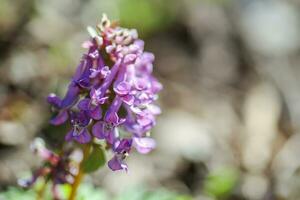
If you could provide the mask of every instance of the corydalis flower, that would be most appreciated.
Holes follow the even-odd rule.
[[[152,74],[153,68],[154,54],[144,51],[144,42],[138,38],[137,30],[122,28],[115,23],[111,23],[104,14],[102,19],[95,29],[88,27],[88,31],[91,37],[88,41],[84,42],[82,46],[88,50],[83,56],[71,81],[65,96],[61,99],[53,94],[49,95],[48,101],[56,111],[57,115],[51,119],[50,123],[54,125],[59,125],[65,123],[70,123],[72,127],[65,137],[67,141],[73,140],[79,143],[87,143],[91,142],[93,137],[106,141],[107,145],[114,153],[113,158],[108,162],[108,166],[113,170],[119,170],[123,169],[127,170],[127,165],[123,162],[133,147],[139,152],[144,154],[150,152],[155,146],[155,141],[149,137],[149,132],[156,123],[156,116],[161,112],[159,107],[153,104],[158,98],[158,93],[163,87]],[[119,133],[120,129],[129,133],[126,137]]]
[[[46,148],[44,141],[40,138],[36,138],[32,144],[31,143],[31,148],[33,152],[37,154],[43,161],[43,166],[39,168],[34,172],[32,177],[26,180],[22,179],[18,180],[19,185],[26,188],[32,186],[36,182],[39,177],[43,177],[47,181],[51,180],[53,184],[53,190],[55,190],[56,185],[68,183],[69,184],[73,183],[74,179],[75,173],[73,173],[74,169],[78,164],[76,161],[71,159],[72,151],[67,151],[60,155],[57,154],[50,150]]]

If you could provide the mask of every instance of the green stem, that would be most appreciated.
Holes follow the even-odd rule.
[[[87,144],[84,149],[83,155],[83,159],[81,163],[79,165],[79,170],[77,176],[76,176],[74,181],[72,185],[71,193],[68,200],[75,200],[77,191],[82,180],[84,176],[84,173],[82,169],[82,164],[87,158],[90,152],[91,146],[91,144]]]
[[[41,187],[37,192],[37,196],[36,200],[43,200],[44,198],[44,194],[46,189],[47,183],[48,182],[44,182]]]

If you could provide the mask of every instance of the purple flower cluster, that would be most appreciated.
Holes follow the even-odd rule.
[[[133,147],[140,153],[144,154],[150,152],[155,146],[155,141],[149,137],[149,132],[156,123],[155,118],[161,112],[159,107],[153,104],[158,97],[157,94],[163,87],[152,74],[154,57],[153,53],[144,52],[144,42],[138,38],[136,30],[123,28],[109,21],[104,14],[101,22],[96,29],[88,27],[88,31],[92,38],[81,45],[88,50],[83,56],[72,79],[64,98],[60,98],[54,94],[49,94],[48,101],[53,107],[57,111],[57,115],[49,122],[54,125],[60,125],[67,122],[71,123],[72,127],[65,137],[67,141],[73,140],[82,144],[89,143],[95,138],[106,141],[107,146],[109,146],[114,153],[113,158],[108,162],[108,166],[113,170],[119,170],[123,169],[127,170],[127,166],[123,161]]]
[[[31,186],[41,177],[45,178],[45,182],[51,180],[53,184],[52,190],[54,195],[57,196],[56,191],[56,185],[68,183],[69,184],[73,183],[75,174],[79,170],[75,170],[78,163],[74,160],[72,160],[70,155],[74,152],[70,150],[64,152],[63,154],[59,155],[50,150],[46,148],[44,141],[40,138],[36,138],[31,145],[31,149],[43,160],[43,166],[39,168],[35,171],[30,179],[20,179],[18,182],[20,186],[27,188]],[[59,198],[54,198],[57,199]]]

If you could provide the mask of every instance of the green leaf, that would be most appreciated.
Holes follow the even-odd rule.
[[[94,145],[92,149],[92,151],[89,156],[84,162],[83,160],[82,167],[84,172],[86,173],[90,173],[95,171],[99,168],[104,165],[106,161],[105,154],[103,150],[103,149],[98,146]]]
[[[109,199],[105,191],[99,188],[95,188],[92,184],[86,183],[82,184],[81,184],[79,188],[76,200],[107,200]]]
[[[217,170],[210,172],[204,183],[203,191],[207,194],[214,197],[219,198],[224,198],[228,196],[232,191],[236,185],[238,180],[238,173],[236,170],[229,168],[222,168]]]
[[[72,188],[70,184],[63,184],[59,185],[58,189],[61,195],[62,200],[63,199],[67,199],[70,195]]]

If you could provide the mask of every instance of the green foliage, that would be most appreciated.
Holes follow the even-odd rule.
[[[15,199],[29,200],[36,199],[36,194],[33,190],[27,191],[18,188],[12,187],[10,187],[6,192],[0,193],[0,200],[17,200]]]
[[[59,189],[58,189],[62,199],[66,199],[70,196],[71,192],[71,185],[67,184],[62,184],[64,185],[60,185]]]
[[[218,199],[222,199],[227,197],[232,191],[233,190],[237,183],[238,177],[238,173],[234,170],[230,168],[223,168],[210,172],[204,183],[203,192]]]
[[[96,145],[93,145],[92,151],[87,159],[82,163],[83,171],[86,173],[90,173],[95,171],[105,164],[106,161],[105,154],[102,148]]]
[[[149,1],[151,0],[119,0],[120,18],[122,26],[133,27],[137,28],[142,35],[146,35],[152,32],[162,29],[170,24],[173,20],[175,16],[175,7],[173,7],[175,4],[173,0],[167,0],[161,1],[155,0]]]
[[[111,199],[118,200],[192,200],[192,198],[188,196],[183,196],[163,189],[152,191],[147,190],[141,187],[136,188],[125,191],[127,192],[121,193],[117,198],[109,198],[106,192],[100,188],[95,188],[93,185],[85,183],[80,186],[78,192],[78,196],[75,200],[113,200]],[[7,191],[0,193],[0,200],[14,200],[18,199],[27,200],[31,200],[36,199],[36,193],[34,189],[28,190],[24,190],[14,187],[10,187]],[[64,184],[66,185],[60,185],[58,189],[61,195],[62,199],[67,199],[70,193],[71,189],[70,185]],[[48,186],[45,192],[44,200],[52,200],[50,189]]]
[[[76,200],[108,200],[107,194],[102,189],[96,188],[93,185],[89,184],[82,184],[79,188],[78,192],[78,196],[77,196]]]
[[[168,191],[164,189],[162,189],[154,191],[149,191],[141,187],[137,188],[136,188],[129,190],[128,190],[118,197],[116,200],[192,200],[192,198],[188,196],[179,195],[170,191]]]

